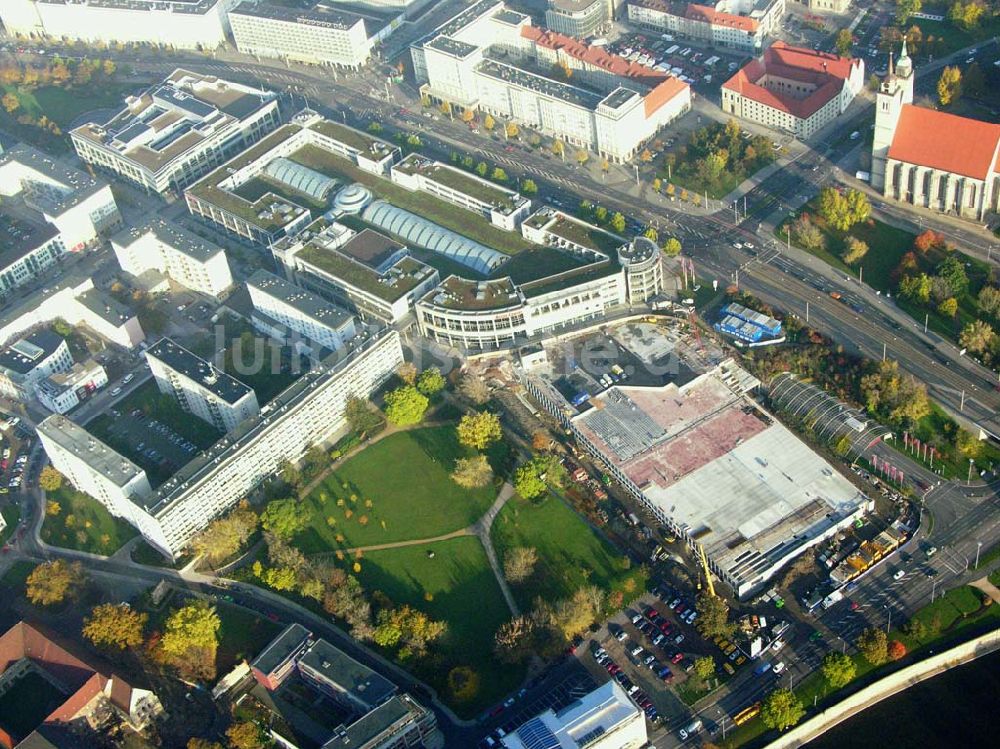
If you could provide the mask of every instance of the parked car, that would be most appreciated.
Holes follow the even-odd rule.
[[[785,665],[783,661],[780,661],[773,666],[772,670],[774,674],[779,675],[785,670]]]

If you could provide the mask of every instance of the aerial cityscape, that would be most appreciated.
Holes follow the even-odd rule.
[[[1000,62],[1000,4],[991,0],[370,0],[0,0],[0,749],[777,749],[864,746],[935,747],[992,740],[1000,663],[1000,254]]]

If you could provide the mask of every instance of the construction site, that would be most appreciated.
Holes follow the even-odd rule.
[[[544,345],[526,355],[515,372],[533,400],[560,421],[580,446],[664,526],[694,548],[702,546],[712,571],[742,599],[761,591],[783,566],[809,548],[852,524],[872,508],[871,500],[752,398],[760,383],[732,360],[701,342],[682,320],[644,328],[645,322],[603,327],[598,333]]]

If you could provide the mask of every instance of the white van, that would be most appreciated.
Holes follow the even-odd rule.
[[[674,44],[668,48],[664,53],[668,55],[673,54],[679,49],[679,45],[675,44]]]

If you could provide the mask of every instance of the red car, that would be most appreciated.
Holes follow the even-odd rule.
[[[671,662],[676,665],[677,664],[683,659],[683,654],[679,652],[678,652],[671,658]]]
[[[614,675],[620,672],[621,668],[617,664],[613,663],[609,663],[607,666],[607,670],[609,674]]]
[[[651,607],[646,610],[645,615],[649,620],[654,620],[658,615],[659,617],[659,612],[655,608]]]

